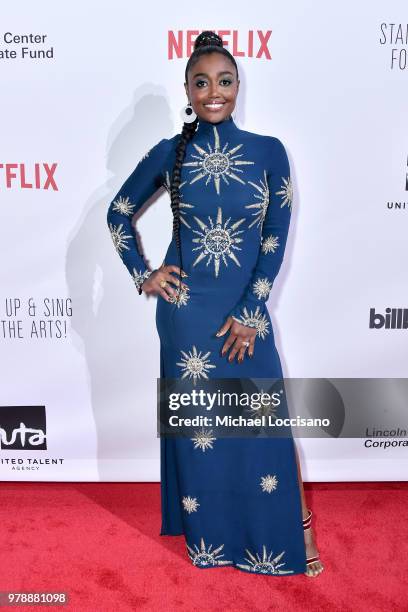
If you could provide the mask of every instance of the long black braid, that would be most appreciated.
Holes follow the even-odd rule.
[[[180,232],[180,209],[179,207],[181,198],[179,188],[181,181],[181,169],[185,155],[186,145],[192,138],[196,130],[198,122],[198,116],[193,123],[184,123],[180,139],[176,147],[176,160],[173,168],[170,185],[170,189],[171,207],[173,215],[173,236],[175,237],[179,260],[180,270],[183,270],[181,245]],[[177,288],[179,297],[180,285]]]
[[[180,199],[181,199],[179,187],[181,182],[181,169],[184,161],[186,148],[187,143],[191,140],[197,128],[199,119],[197,116],[195,121],[190,123],[184,123],[180,137],[175,150],[176,157],[170,181],[170,189],[171,207],[173,215],[173,235],[175,239],[178,253],[180,271],[183,270],[180,231]],[[212,31],[203,31],[195,41],[194,50],[187,63],[185,70],[185,81],[188,82],[188,72],[199,59],[202,55],[217,52],[224,54],[233,64],[236,70],[238,78],[238,69],[234,58],[224,46],[221,37]],[[177,288],[177,300],[181,290],[181,283]]]

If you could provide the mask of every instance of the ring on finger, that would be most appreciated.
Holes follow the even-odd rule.
[[[159,282],[161,288],[163,288],[167,285],[167,281],[165,280],[161,280],[160,283]]]
[[[250,343],[249,341],[243,341],[242,344],[242,346],[247,347],[249,347]]]

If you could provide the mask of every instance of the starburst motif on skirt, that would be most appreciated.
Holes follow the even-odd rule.
[[[198,507],[200,505],[195,497],[193,498],[189,496],[186,496],[182,498],[182,503],[185,511],[189,513],[190,514],[197,511]]]
[[[129,197],[125,197],[120,196],[117,200],[114,200],[113,205],[113,210],[118,212],[121,214],[128,216],[132,215],[135,205],[130,202]]]
[[[217,367],[209,362],[208,358],[212,351],[209,351],[202,355],[202,351],[198,352],[196,346],[193,345],[192,350],[187,353],[182,350],[180,351],[184,359],[176,364],[184,370],[181,380],[187,377],[193,378],[194,382],[199,378],[209,379],[207,373],[209,369]]]
[[[175,292],[176,290],[176,295],[174,298],[171,294],[168,299],[169,303],[175,303],[179,309],[182,306],[187,305],[187,303],[190,298],[189,290],[182,288],[181,288],[179,292],[176,287]]]
[[[261,232],[269,204],[269,190],[266,171],[264,170],[263,176],[264,174],[263,180],[259,179],[260,186],[251,181],[248,181],[248,185],[249,184],[256,188],[259,193],[254,196],[259,201],[255,203],[251,204],[245,206],[245,208],[253,208],[258,209],[251,215],[256,217],[248,227],[251,228],[255,223],[259,227]]]
[[[278,563],[285,553],[285,551],[283,551],[274,558],[272,560],[272,550],[268,555],[266,551],[266,546],[263,544],[263,553],[262,558],[257,552],[255,557],[247,548],[246,552],[249,558],[244,558],[250,565],[241,564],[237,564],[237,566],[250,571],[253,572],[265,574],[286,574],[293,573],[293,570],[285,570],[279,569],[287,563]]]
[[[185,226],[191,229],[191,227],[184,217],[185,217],[186,213],[183,209],[186,208],[194,208],[193,204],[186,203],[181,201],[183,196],[180,190],[180,202],[179,204],[180,220]],[[165,179],[164,186],[171,198],[171,185],[170,176],[168,171],[166,171],[165,175]],[[184,181],[179,184],[179,190],[188,182]]]
[[[194,551],[187,543],[188,554],[194,565],[202,567],[206,567],[220,565],[225,565],[230,564],[233,562],[221,559],[225,554],[219,554],[223,548],[225,544],[222,544],[213,550],[211,550],[213,545],[211,544],[207,548],[203,538],[201,538],[200,543],[200,548],[194,543]]]
[[[238,220],[228,227],[231,217],[229,217],[223,224],[222,215],[222,208],[218,207],[217,217],[215,223],[209,215],[209,226],[194,215],[194,218],[202,231],[194,230],[192,231],[199,236],[191,240],[200,245],[192,249],[192,251],[201,251],[193,263],[194,267],[203,259],[207,258],[207,266],[214,260],[215,277],[218,277],[221,261],[228,267],[227,257],[231,259],[236,265],[241,266],[234,251],[243,249],[236,245],[240,243],[244,240],[239,235],[245,231],[236,229],[245,221],[244,217]]]
[[[280,195],[282,200],[281,207],[285,206],[287,204],[290,210],[291,210],[293,199],[293,188],[291,178],[290,176],[286,178],[281,176],[283,183],[281,186],[281,190],[276,192],[276,195]]]
[[[123,229],[123,224],[120,224],[117,226],[109,222],[109,228],[112,239],[116,250],[121,257],[123,249],[130,250],[130,248],[127,243],[129,239],[133,237],[130,235],[126,235]]]
[[[257,306],[255,312],[252,309],[249,313],[247,307],[244,307],[242,311],[243,313],[240,318],[233,316],[232,317],[240,323],[257,329],[257,335],[264,339],[269,332],[269,322],[266,316],[261,314],[259,305]]]
[[[200,448],[204,453],[206,449],[213,449],[213,442],[217,439],[212,436],[212,429],[206,430],[203,428],[200,430],[194,432],[196,436],[190,439],[194,442],[194,449]]]
[[[278,482],[277,477],[273,475],[268,474],[268,475],[261,477],[261,480],[260,485],[262,489],[263,492],[271,493],[274,490],[276,490]]]
[[[266,278],[258,278],[253,285],[253,291],[256,296],[260,299],[264,299],[268,297],[269,294],[272,287],[272,283],[265,277]]]
[[[267,254],[271,252],[274,254],[279,245],[279,237],[277,236],[269,235],[268,237],[263,240],[261,249],[264,254]]]
[[[251,418],[264,416],[269,419],[270,418],[277,419],[277,408],[271,405],[269,398],[264,397],[264,393],[268,393],[261,388],[260,393],[260,406],[253,406],[251,405],[245,408],[245,411],[248,412]]]
[[[249,165],[254,165],[253,161],[242,160],[243,153],[236,154],[244,144],[239,144],[228,150],[228,141],[221,149],[220,138],[216,126],[213,126],[214,138],[214,143],[213,147],[207,141],[208,152],[196,143],[192,143],[198,154],[199,155],[191,154],[191,157],[198,161],[192,161],[184,162],[182,166],[195,167],[189,172],[197,175],[189,182],[192,184],[197,181],[204,178],[206,179],[205,184],[207,185],[212,179],[218,196],[220,193],[220,185],[221,179],[229,186],[228,179],[232,179],[245,185],[245,181],[241,179],[238,173],[243,173],[243,170],[238,166]]]

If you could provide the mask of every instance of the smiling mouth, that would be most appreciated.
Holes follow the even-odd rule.
[[[222,103],[210,103],[204,104],[205,108],[212,111],[216,111],[221,109],[225,103],[224,102]]]

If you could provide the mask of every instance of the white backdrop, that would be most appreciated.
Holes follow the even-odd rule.
[[[159,441],[156,435],[156,379],[159,375],[159,342],[155,326],[155,299],[140,297],[113,247],[106,223],[106,210],[112,198],[146,151],[163,137],[171,137],[181,129],[180,111],[185,103],[184,70],[188,57],[187,40],[205,29],[223,31],[229,50],[235,52],[241,83],[235,119],[240,128],[280,137],[289,154],[295,194],[292,219],[285,259],[268,304],[285,375],[295,377],[406,377],[408,372],[407,329],[369,329],[370,307],[384,315],[386,308],[408,308],[406,275],[408,198],[406,188],[408,144],[405,130],[408,68],[406,0],[337,3],[292,1],[280,2],[205,2],[200,15],[190,2],[177,2],[177,14],[171,4],[96,1],[61,3],[28,0],[0,6],[1,139],[0,182],[1,245],[0,320],[1,379],[0,398],[0,476],[2,480],[100,480],[111,481],[159,480]],[[298,440],[304,480],[403,480],[408,473],[405,449],[364,448],[364,440]],[[161,263],[171,235],[171,212],[167,193],[154,198],[137,225],[153,268]],[[47,435],[47,449],[14,449],[9,446],[12,418],[19,425],[26,406],[31,407],[34,420]],[[271,57],[257,57],[259,33],[271,31],[267,46]],[[183,45],[182,57],[169,57],[169,41],[180,34]],[[40,36],[27,44],[15,37],[32,34]],[[48,308],[58,300],[64,311],[52,313]],[[253,33],[254,53],[248,53],[248,32]],[[45,57],[27,57],[27,52],[46,52]],[[45,190],[47,174],[54,178]]]

